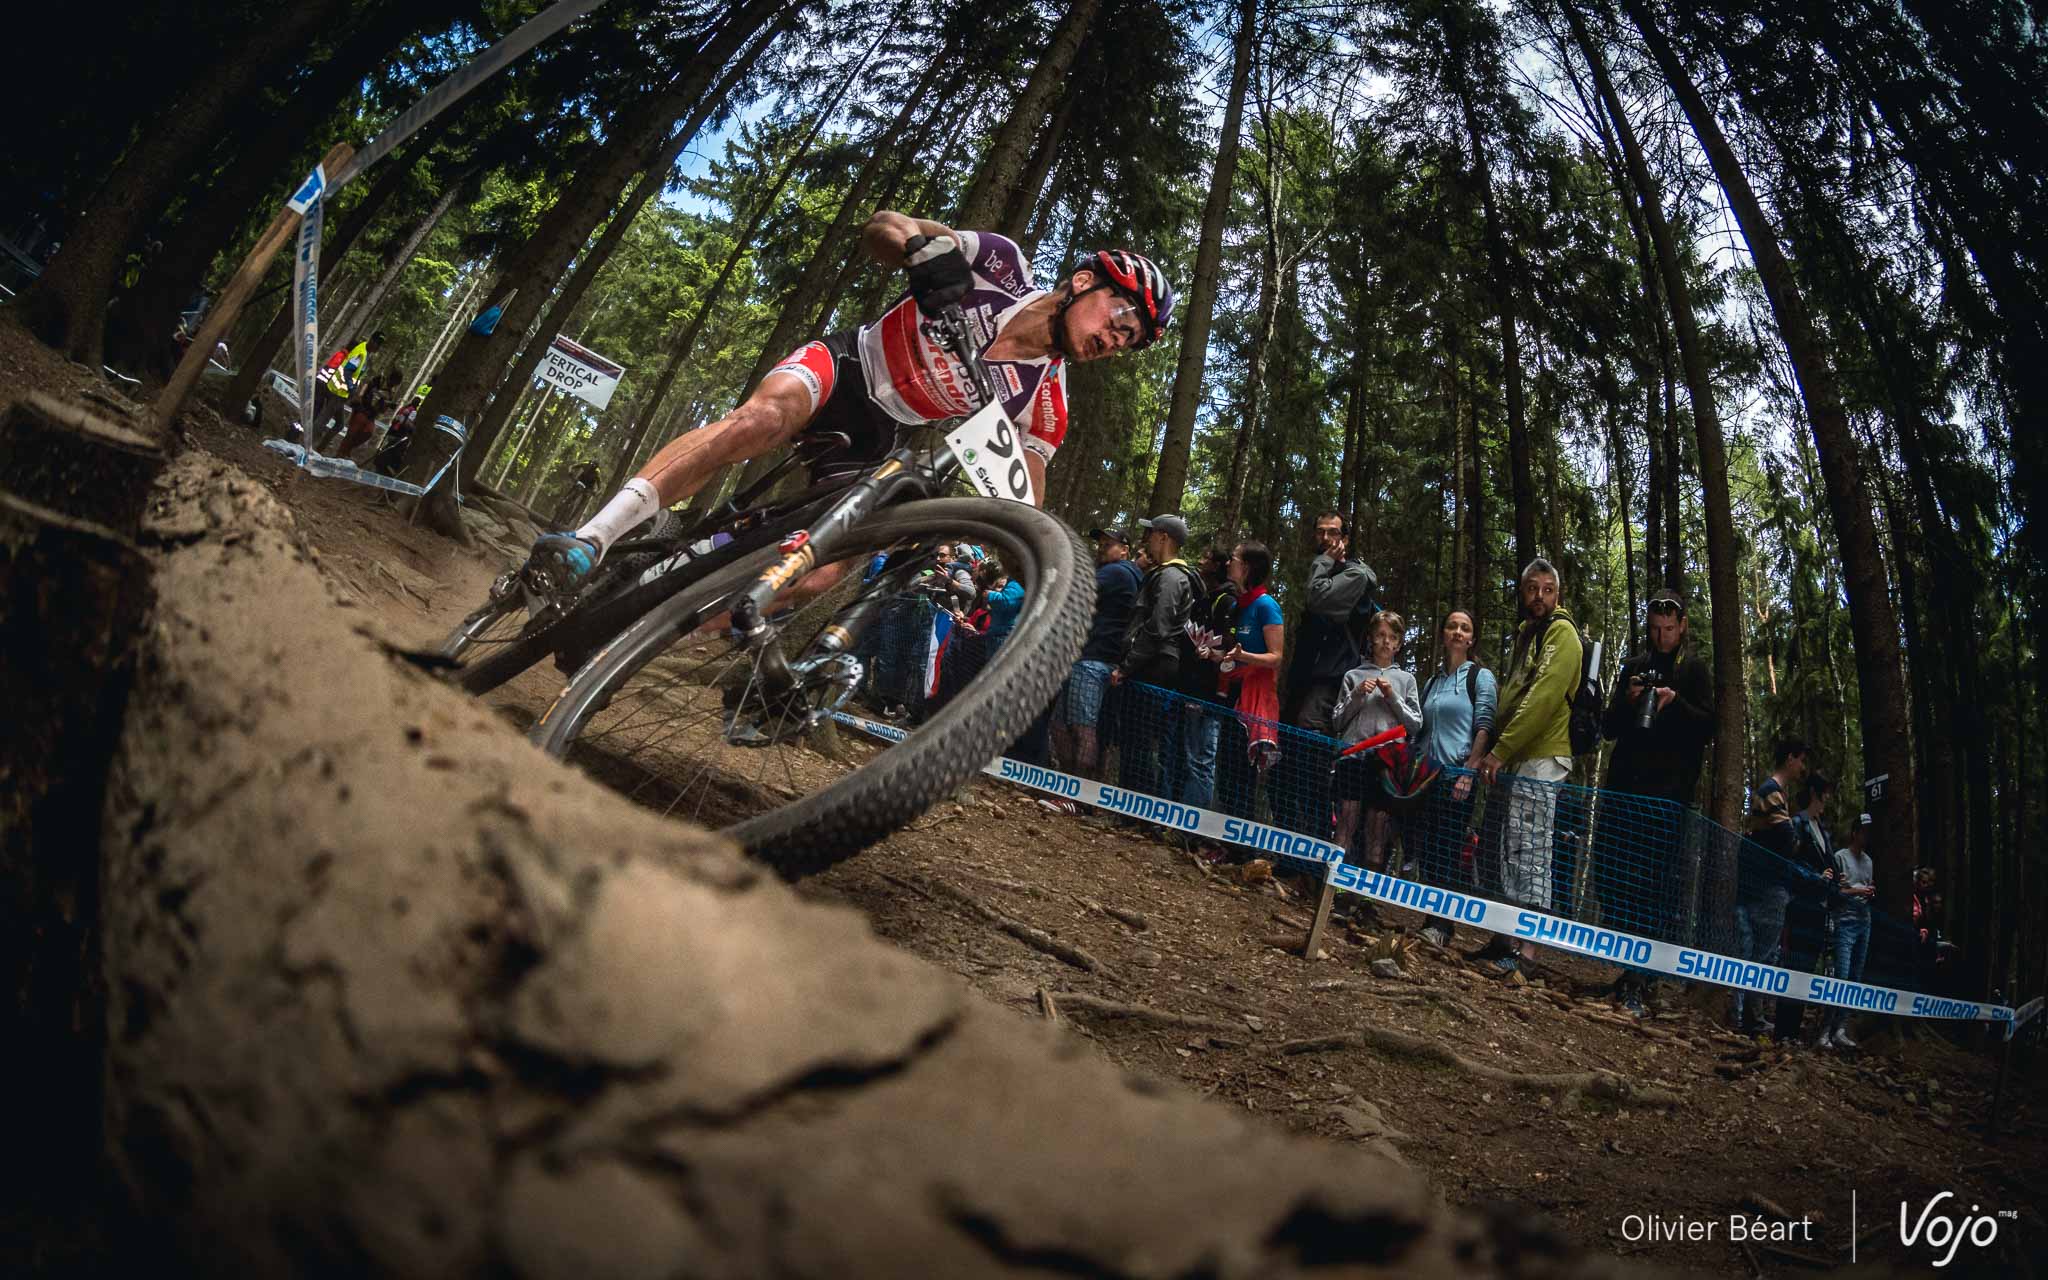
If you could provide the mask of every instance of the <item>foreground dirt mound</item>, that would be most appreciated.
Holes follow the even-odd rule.
[[[1619,1274],[1546,1235],[1441,1206],[1413,1173],[1366,1153],[1286,1137],[1225,1108],[1124,1074],[1069,1035],[1001,1013],[946,974],[874,939],[857,912],[803,901],[716,841],[643,812],[540,756],[487,711],[395,658],[382,623],[332,594],[283,508],[248,475],[194,448],[166,472],[143,531],[157,558],[158,608],[147,635],[106,809],[104,963],[111,1005],[106,1136],[120,1182],[181,1256],[206,1272],[281,1274],[342,1269],[442,1275],[507,1269],[528,1276],[1062,1272],[1096,1275],[1270,1275],[1329,1269],[1456,1275]]]

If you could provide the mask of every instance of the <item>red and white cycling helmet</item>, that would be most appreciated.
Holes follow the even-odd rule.
[[[1068,303],[1084,294],[1104,288],[1114,289],[1134,305],[1143,324],[1143,334],[1131,349],[1138,350],[1151,345],[1168,326],[1175,301],[1173,288],[1162,271],[1149,258],[1123,249],[1103,249],[1082,254],[1074,263],[1070,274],[1086,269],[1095,276],[1096,283],[1069,298]]]

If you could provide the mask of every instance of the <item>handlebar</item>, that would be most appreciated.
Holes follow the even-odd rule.
[[[957,303],[947,303],[939,314],[924,321],[925,332],[947,350],[967,371],[980,395],[980,407],[997,400],[993,381],[975,349],[964,314]]]

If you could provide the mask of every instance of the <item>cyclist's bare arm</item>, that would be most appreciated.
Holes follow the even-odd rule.
[[[904,245],[915,236],[958,238],[954,232],[943,224],[931,220],[912,217],[892,210],[879,210],[870,217],[862,232],[863,248],[875,261],[893,269],[902,269],[905,264]]]

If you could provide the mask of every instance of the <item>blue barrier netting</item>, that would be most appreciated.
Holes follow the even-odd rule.
[[[1110,686],[1106,673],[1083,666],[1036,726],[984,771],[1050,795],[1208,840],[1310,864],[1339,889],[1426,913],[1447,930],[1470,926],[1654,973],[1726,986],[1735,991],[1908,1016],[2013,1021],[2013,1010],[1936,990],[1931,962],[1912,929],[1872,911],[1861,982],[1834,974],[1833,894],[1817,874],[1671,801],[1510,776],[1485,786],[1468,770],[1425,762],[1407,749],[1342,756],[1344,744],[1322,735],[1239,713],[1227,705],[1145,685]],[[930,592],[908,592],[889,602],[866,644],[868,673],[858,697],[871,714],[844,717],[855,727],[887,738],[914,727],[958,693],[986,661],[987,639],[958,626]]]

